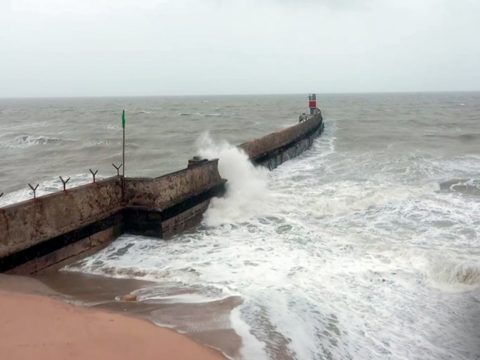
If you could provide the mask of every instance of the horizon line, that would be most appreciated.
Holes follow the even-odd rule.
[[[139,95],[74,95],[58,96],[54,95],[50,96],[0,96],[0,100],[38,99],[64,99],[97,98],[149,98],[162,97],[166,98],[171,97],[215,97],[256,96],[284,96],[305,95],[313,93],[320,95],[343,95],[394,94],[413,94],[458,93],[475,93],[480,92],[480,90],[418,90],[416,91],[366,91],[362,92],[358,91],[348,92],[303,92],[281,93],[237,93],[217,94],[213,93],[197,94],[187,94]]]

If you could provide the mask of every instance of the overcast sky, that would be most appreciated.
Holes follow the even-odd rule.
[[[66,0],[0,0],[0,97],[51,96],[166,95],[271,93],[421,91],[480,90],[480,1],[476,0]]]

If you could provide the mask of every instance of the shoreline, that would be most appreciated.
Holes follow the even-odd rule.
[[[243,299],[237,296],[220,296],[216,299],[207,299],[203,302],[195,301],[189,302],[184,299],[192,296],[198,300],[198,295],[203,296],[200,289],[188,287],[180,283],[176,284],[130,278],[119,278],[73,271],[57,271],[24,278],[37,283],[60,295],[64,301],[80,305],[85,307],[125,314],[148,321],[162,328],[172,329],[176,332],[202,345],[220,351],[226,358],[237,359],[241,358],[244,340],[237,332],[231,320],[232,311],[243,303]],[[139,297],[134,301],[121,300],[124,296],[132,294]]]
[[[0,317],[4,325],[0,328],[0,351],[11,359],[35,358],[40,359],[84,359],[88,357],[117,360],[138,358],[143,359],[210,359],[227,359],[220,351],[199,343],[187,336],[168,328],[159,326],[147,319],[106,309],[90,308],[72,304],[67,297],[34,278],[0,275]]]

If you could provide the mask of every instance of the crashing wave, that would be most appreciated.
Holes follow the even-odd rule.
[[[453,288],[464,287],[472,288],[480,286],[480,263],[476,263],[467,261],[458,261],[460,262],[446,261],[443,259],[438,259],[432,263],[429,270],[429,274],[432,280],[433,280],[440,285],[449,285]]]
[[[227,179],[227,191],[224,197],[212,199],[210,206],[204,216],[204,225],[211,226],[216,226],[224,224],[229,224],[241,222],[260,214],[264,213],[263,209],[268,203],[267,199],[269,195],[268,184],[268,172],[265,168],[256,167],[251,163],[246,153],[237,147],[225,142],[216,143],[210,138],[208,134],[204,134],[198,141],[199,154],[204,158],[210,159],[219,158],[219,171],[222,177]]]
[[[61,140],[60,138],[44,136],[22,135],[15,137],[15,143],[20,146],[29,147],[27,146],[42,145],[51,144],[60,142]]]

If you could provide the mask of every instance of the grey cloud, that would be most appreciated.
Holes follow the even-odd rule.
[[[8,4],[0,0],[1,5],[9,4],[10,12],[0,23],[0,96],[129,95],[224,93],[285,93],[314,91],[333,92],[449,90],[475,90],[480,82],[480,46],[476,38],[480,28],[476,16],[480,11],[480,4],[466,0],[383,1],[329,0],[318,1],[260,0],[227,1],[223,0],[85,0],[81,2],[70,0],[14,0]]]

